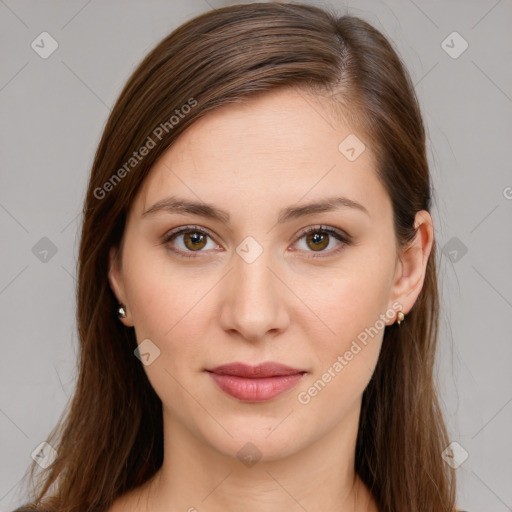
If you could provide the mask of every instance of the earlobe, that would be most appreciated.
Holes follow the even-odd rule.
[[[124,285],[120,269],[119,251],[117,247],[111,247],[108,259],[108,278],[111,289],[116,297],[116,298],[119,303],[116,313],[119,320],[127,327],[134,327],[126,304],[125,297]]]

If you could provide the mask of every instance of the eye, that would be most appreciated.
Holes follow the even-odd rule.
[[[207,246],[207,238],[212,238],[210,234],[205,230],[195,226],[188,226],[167,234],[162,242],[165,244],[169,244],[169,242],[182,238],[182,248],[169,247],[175,252],[179,253],[181,256],[191,258],[196,257],[196,252],[204,252],[200,250]]]
[[[302,231],[299,235],[298,242],[305,238],[306,247],[305,252],[322,253],[321,255],[316,254],[312,254],[311,257],[326,257],[338,253],[346,245],[350,245],[351,239],[349,235],[334,228],[323,226],[314,226]],[[163,240],[163,244],[168,244],[171,250],[186,258],[192,258],[199,256],[194,253],[206,252],[201,250],[208,247],[208,238],[213,239],[212,235],[207,231],[196,226],[187,226],[173,231],[165,236]],[[336,248],[327,251],[325,249],[329,247],[333,238],[338,242]],[[173,242],[176,240],[181,240],[181,247]],[[213,247],[208,249],[216,249],[218,246],[212,242]]]
[[[307,252],[321,253],[323,254],[312,254],[311,257],[326,257],[338,253],[345,245],[349,245],[351,241],[349,235],[345,234],[337,229],[325,226],[316,226],[305,229],[299,236],[299,242],[304,238]],[[331,244],[338,247],[333,249],[330,242],[334,238],[338,243]],[[331,250],[324,250],[330,246],[331,246]],[[307,251],[309,247],[313,251]]]

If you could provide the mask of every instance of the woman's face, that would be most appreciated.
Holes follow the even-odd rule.
[[[299,451],[333,431],[357,423],[362,394],[371,377],[379,355],[384,327],[395,322],[397,309],[409,312],[421,287],[421,270],[412,269],[406,281],[397,255],[390,198],[376,176],[371,148],[365,148],[348,126],[332,122],[328,106],[303,92],[280,90],[211,112],[187,129],[152,168],[129,213],[121,250],[121,266],[113,265],[108,276],[118,299],[127,306],[126,326],[134,326],[148,378],[163,403],[164,419],[217,451],[233,458],[246,443],[264,459],[271,460]],[[304,372],[297,377],[269,377],[264,383],[233,377],[215,377],[207,370],[236,361],[252,365],[274,361]],[[170,200],[200,204],[195,209],[154,207]],[[313,209],[306,206],[329,200],[332,207]],[[232,385],[236,397],[220,388],[219,381]],[[184,227],[190,230],[171,239],[165,238]],[[220,219],[209,214],[222,210]]]

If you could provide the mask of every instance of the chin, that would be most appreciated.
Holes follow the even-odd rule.
[[[305,425],[294,424],[292,418],[295,413],[288,414],[291,409],[279,418],[264,418],[254,419],[254,417],[241,419],[232,422],[224,421],[223,425],[229,434],[221,427],[214,432],[210,429],[206,432],[202,432],[203,439],[212,449],[229,458],[238,458],[242,463],[246,460],[271,461],[283,459],[297,452],[307,443],[305,437]]]

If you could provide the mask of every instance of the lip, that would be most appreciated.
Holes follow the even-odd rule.
[[[251,402],[261,402],[269,400],[283,393],[298,384],[307,371],[294,368],[274,362],[268,362],[255,366],[248,365],[243,363],[230,363],[206,370],[221,390],[239,400]]]

